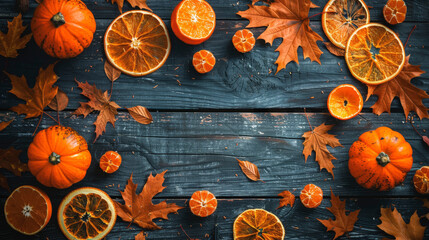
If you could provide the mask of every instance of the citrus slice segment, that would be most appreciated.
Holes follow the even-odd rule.
[[[383,9],[383,15],[385,19],[389,24],[393,25],[401,23],[405,21],[407,11],[407,7],[404,1],[402,0],[389,0],[386,4]]]
[[[214,56],[210,51],[204,50],[200,50],[193,55],[193,62],[192,60],[193,65],[197,72],[198,72],[202,74],[210,72],[213,68],[216,62],[216,60]]]
[[[251,31],[247,29],[242,29],[244,30],[238,30],[234,35],[232,39],[233,44],[234,46],[239,52],[244,53],[248,52],[252,50],[254,46],[256,41],[252,32]]]
[[[120,165],[121,165],[122,159],[121,155],[118,153],[114,151],[107,151],[100,159],[100,164],[99,162],[100,167],[104,172],[108,173],[112,173],[118,170]]]
[[[49,197],[41,190],[35,187],[27,185],[16,188],[7,199],[4,206],[5,217],[8,224],[15,230],[26,235],[34,235],[43,229],[48,223],[51,217],[52,211],[52,206]]]
[[[278,217],[271,213],[263,209],[248,209],[240,214],[235,220],[233,226],[233,230],[234,240],[283,240],[285,236],[285,231],[282,223]]]
[[[214,11],[208,2],[204,0],[183,0],[176,6],[172,14],[171,21],[171,26],[174,33],[180,40],[188,44],[195,45],[199,44],[209,39],[213,33],[215,28],[216,22],[216,16]]]
[[[95,188],[87,187],[83,187],[75,190],[69,193],[62,201],[59,207],[57,217],[60,228],[66,237],[71,240],[82,239],[89,239],[96,240],[103,239],[112,229],[116,221],[116,212],[114,204],[112,200],[104,191]]]
[[[342,120],[347,120],[352,118],[358,115],[361,111],[363,107],[363,98],[361,94],[358,89],[354,86],[349,84],[342,84],[331,91],[328,97],[327,103],[328,109],[331,115],[336,118]]]
[[[420,193],[421,194],[428,194],[429,192],[429,166],[424,166],[419,169],[416,172],[413,178],[414,188],[415,186],[416,191]]]
[[[191,211],[194,215],[202,217],[206,217],[214,213],[217,207],[217,200],[214,195],[210,192],[206,190],[201,190],[203,191],[197,191],[193,193],[189,202],[189,206],[191,210]]]
[[[107,59],[112,65],[124,73],[133,76],[143,76],[151,73],[157,70],[164,64],[168,57],[171,50],[171,46],[170,39],[167,28],[161,18],[151,12],[140,10],[133,10],[125,13],[119,16],[111,23],[106,31],[104,38],[104,47]]]
[[[314,208],[318,207],[321,203],[323,199],[323,192],[320,187],[317,186],[313,184],[307,184],[301,192],[300,197],[302,203],[305,207],[310,208]]]
[[[366,84],[375,85],[381,84],[391,80],[399,74],[403,68],[405,61],[405,54],[403,45],[396,33],[382,24],[375,23],[371,23],[360,27],[351,35],[347,43],[345,56],[348,67],[353,76],[360,81]]]
[[[325,6],[322,16],[322,27],[326,35],[331,42],[336,46],[342,49],[345,49],[347,41],[352,33],[359,27],[369,23],[370,21],[370,14],[367,6],[363,0],[330,0]]]

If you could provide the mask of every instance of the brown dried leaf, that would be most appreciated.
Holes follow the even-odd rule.
[[[0,122],[0,131],[2,131],[9,125],[11,125],[9,124],[15,120],[13,119],[9,121]]]
[[[67,95],[62,90],[58,89],[58,91],[56,95],[52,101],[48,104],[48,107],[56,111],[63,111],[68,105],[69,99]]]
[[[382,223],[377,226],[386,233],[393,236],[399,240],[421,240],[424,236],[424,232],[426,228],[420,224],[420,219],[416,210],[411,217],[409,224],[405,223],[401,215],[395,207],[392,212],[390,207],[386,208],[381,208],[381,215],[380,219]]]
[[[9,187],[7,179],[4,175],[0,173],[0,187],[1,187],[7,190],[8,191],[10,191],[10,187]]]
[[[260,175],[258,169],[256,165],[248,161],[242,161],[236,158],[243,172],[250,180],[255,181],[259,181],[260,179]]]
[[[335,235],[334,239],[338,238],[346,233],[351,232],[354,228],[355,223],[358,219],[358,215],[361,210],[358,210],[351,212],[347,215],[346,214],[345,206],[346,200],[341,201],[339,197],[334,195],[331,188],[331,207],[326,207],[335,217],[335,221],[331,219],[325,220],[318,219],[326,228],[327,226],[327,231],[335,231]]]
[[[330,53],[331,53],[336,56],[344,57],[345,55],[345,49],[342,49],[336,46],[330,42],[323,42],[326,47]]]
[[[135,240],[146,240],[146,236],[144,232],[145,231],[142,231],[135,236]]]
[[[22,16],[20,13],[18,16],[13,18],[12,22],[8,22],[8,30],[7,35],[0,31],[0,55],[6,57],[17,58],[18,54],[17,50],[25,48],[27,43],[29,42],[32,36],[32,33],[26,35],[21,38],[21,35],[27,27],[22,25]]]
[[[109,80],[113,82],[119,78],[121,74],[121,71],[120,71],[113,66],[110,62],[106,60],[104,66],[104,70],[106,75],[109,79]]]
[[[147,5],[146,0],[127,0],[131,5],[132,7],[136,7],[136,6],[141,9],[144,9],[152,11]],[[119,11],[122,13],[123,3],[124,5],[124,0],[111,0],[112,4],[117,3]],[[108,0],[107,0],[108,2],[110,1]]]
[[[290,205],[292,207],[293,207],[295,200],[295,195],[294,195],[289,191],[286,190],[277,195],[283,198],[281,199],[279,205],[277,209],[278,209],[285,206]]]
[[[150,113],[147,109],[147,108],[140,106],[134,106],[136,107],[128,108],[127,109],[132,117],[138,122],[142,124],[149,124],[153,122],[153,119]]]
[[[0,149],[0,168],[3,168],[8,170],[17,176],[21,176],[21,173],[24,172],[29,171],[27,164],[20,161],[19,156],[22,150],[17,150],[13,147],[11,147],[7,149]]]
[[[320,170],[325,169],[334,177],[333,170],[334,166],[331,161],[337,159],[328,151],[326,144],[333,148],[338,147],[343,147],[335,136],[327,133],[334,125],[327,125],[323,124],[317,127],[312,131],[306,132],[301,136],[305,138],[304,145],[303,153],[305,157],[305,163],[309,157],[314,150],[316,155],[315,159],[319,164]]]

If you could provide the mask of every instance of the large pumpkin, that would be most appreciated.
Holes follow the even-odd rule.
[[[412,149],[410,145],[401,134],[386,127],[381,127],[373,131],[369,131],[362,134],[357,141],[353,143],[349,151],[349,169],[351,174],[361,186],[368,189],[372,189],[382,191],[389,190],[400,184],[404,181],[406,175],[410,170],[413,164]]]
[[[79,0],[42,0],[38,7],[35,10],[31,23],[31,29],[36,43],[40,47],[50,56],[60,58],[70,58],[79,55],[83,50],[89,46],[92,41],[96,26],[95,20],[93,15],[83,2]]]
[[[35,137],[28,150],[28,165],[29,169],[39,182],[46,186],[61,189],[70,187],[73,184],[82,180],[85,176],[91,162],[91,157],[87,143],[83,137],[79,135],[76,131],[68,127],[56,125],[40,131]]]

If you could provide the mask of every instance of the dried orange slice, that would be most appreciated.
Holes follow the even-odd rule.
[[[389,0],[383,9],[383,15],[385,19],[388,23],[393,25],[401,23],[405,21],[407,11],[407,7],[404,1],[402,0]]]
[[[363,107],[363,99],[361,94],[357,88],[352,85],[348,84],[342,84],[331,91],[328,97],[327,103],[328,109],[331,115],[336,118],[342,120],[347,120],[352,118],[358,115],[361,111]]]
[[[51,217],[52,211],[52,206],[49,197],[41,190],[35,187],[27,185],[24,185],[14,190],[7,199],[4,206],[4,210],[7,223],[15,230],[26,235],[34,235],[43,229],[48,223]]]
[[[310,208],[314,208],[318,207],[321,203],[323,199],[323,192],[320,187],[317,186],[313,184],[307,184],[301,192],[300,197],[302,203],[305,207]]]
[[[282,223],[278,217],[271,213],[263,209],[248,209],[239,215],[235,220],[233,226],[233,230],[234,240],[283,240],[285,236],[285,231]]]
[[[215,28],[216,22],[216,16],[214,11],[208,2],[204,0],[183,0],[176,6],[172,14],[171,21],[171,26],[174,33],[179,39],[188,44],[195,45],[199,44],[209,39],[213,33]]]
[[[216,62],[216,60],[214,56],[210,51],[204,50],[200,50],[193,55],[193,62],[192,60],[193,65],[197,72],[198,72],[202,74],[209,72],[212,70]]]
[[[106,56],[110,63],[122,72],[132,76],[141,76],[149,74],[159,69],[164,64],[168,57],[171,50],[171,44],[167,28],[161,18],[151,12],[139,10],[134,10],[123,14],[114,19],[106,31],[104,38],[104,47]]]
[[[336,46],[342,49],[345,49],[347,41],[352,33],[359,27],[369,23],[370,21],[370,14],[367,6],[363,0],[330,0],[325,6],[322,16],[322,27],[326,35],[331,42]]]
[[[58,223],[62,231],[67,238],[71,240],[82,239],[89,239],[96,240],[103,239],[112,229],[116,221],[116,212],[114,204],[112,200],[104,191],[95,188],[87,187],[83,187],[75,190],[69,193],[62,201],[58,210]]]
[[[234,46],[239,52],[244,53],[248,52],[252,50],[254,46],[256,41],[251,31],[247,29],[242,29],[244,30],[238,30],[234,35],[232,39],[233,44]]]
[[[384,83],[396,77],[402,71],[405,61],[405,54],[403,45],[396,33],[382,24],[375,23],[371,23],[360,27],[350,36],[346,48],[345,58],[350,71],[354,77],[365,84],[376,85]]]
[[[120,165],[121,165],[122,159],[121,155],[118,153],[114,151],[108,151],[100,158],[100,162],[99,165],[102,170],[107,173],[112,173],[118,170]]]
[[[204,191],[197,191],[193,193],[189,202],[189,206],[191,210],[191,211],[194,215],[202,217],[206,217],[214,213],[217,207],[217,200],[214,195],[210,192],[206,190],[202,190]]]
[[[416,191],[422,194],[428,194],[429,192],[429,166],[423,166],[423,167],[416,171],[416,172],[413,178],[414,188],[415,186]]]

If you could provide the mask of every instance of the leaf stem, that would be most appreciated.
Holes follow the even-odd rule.
[[[111,81],[111,86],[110,90],[109,99],[109,101],[112,95],[113,87],[113,82],[115,81]]]
[[[414,130],[419,136],[423,138],[423,137],[418,131],[414,125],[413,123],[414,119],[415,118],[411,117],[409,123],[410,121],[410,123]]]
[[[413,33],[416,28],[416,25],[414,25],[414,26],[410,32],[406,41],[404,45],[404,47],[406,47],[410,38],[412,33]]]
[[[313,130],[313,128],[309,120],[309,118],[306,112],[306,108],[304,108],[304,113],[305,115],[311,130],[312,132]]]
[[[61,125],[59,122],[60,121],[58,121],[53,117],[46,112],[43,111],[42,114],[45,114],[52,119],[58,124]]]
[[[189,235],[188,235],[180,223],[180,227],[184,233],[188,238],[189,239],[191,239]]]
[[[43,117],[44,112],[43,111],[40,117],[39,121],[32,135],[33,136],[34,136],[40,124]]]
[[[321,12],[308,17],[307,19],[311,19],[311,18],[315,17],[324,13],[336,13],[332,11],[327,11],[329,12]]]

